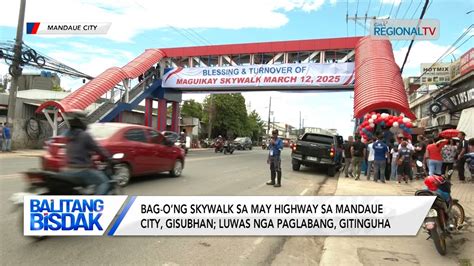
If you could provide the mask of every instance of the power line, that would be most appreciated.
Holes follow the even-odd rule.
[[[395,20],[397,18],[398,14],[403,2],[401,0],[400,3],[399,2],[397,10],[395,14]]]
[[[414,42],[415,36],[414,36],[410,43],[409,47],[407,52],[403,63],[401,68],[400,73],[402,73],[405,65],[407,61],[408,57]],[[420,16],[419,21],[420,23],[423,18],[426,12],[428,4],[429,4],[429,0],[426,0],[426,1]]]
[[[411,7],[413,3],[413,0],[411,0],[411,1],[408,8],[407,9],[404,14],[402,18],[403,19],[404,19]]]
[[[473,37],[472,35],[462,43],[458,46],[453,49],[453,47],[465,37],[470,31],[473,28],[474,24],[471,24],[469,28],[466,29],[450,47],[433,63],[428,69],[432,67],[441,60],[445,57],[451,54],[463,45]],[[421,74],[418,78],[417,80],[419,80],[423,75],[427,73],[427,70]]]
[[[365,19],[364,24],[367,25],[367,18],[368,12],[370,8],[371,2],[371,0],[369,0],[369,2],[367,10],[365,14]],[[364,28],[364,35],[366,35],[366,30],[367,30],[365,26]]]
[[[380,6],[377,17],[378,18],[380,17],[381,9],[382,11],[383,2],[382,0]]]
[[[357,21],[358,10],[359,4],[359,0],[357,2],[357,6],[355,16],[355,21]],[[357,27],[355,22],[354,24],[355,34],[356,37],[357,35],[357,29],[356,31]]]
[[[419,4],[418,5],[410,19],[413,19],[414,17],[421,5],[423,0],[420,0]],[[402,43],[401,41],[398,41],[396,46],[394,50],[396,50],[398,48],[398,44]],[[405,45],[408,40],[404,40],[402,45],[402,47]],[[408,8],[404,16],[402,17],[405,18],[405,16],[408,12]],[[410,5],[411,7],[411,4]]]
[[[392,6],[390,10],[390,12],[388,17],[390,20],[392,12],[395,4],[395,0],[393,0]]]
[[[349,37],[348,34],[348,26],[349,28],[348,21],[348,10],[349,4],[348,0],[345,2],[347,3],[346,12],[346,33],[347,37]]]

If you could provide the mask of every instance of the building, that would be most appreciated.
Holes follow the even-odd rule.
[[[18,91],[34,89],[41,90],[52,90],[55,88],[60,88],[60,80],[59,76],[55,73],[48,72],[43,70],[40,74],[24,74],[19,77],[18,82]]]
[[[443,64],[435,69],[439,72],[439,77],[432,73],[426,77],[418,78],[410,77],[406,83],[406,89],[409,94],[410,108],[417,117],[415,123],[418,127],[423,128],[426,135],[431,136],[435,136],[443,130],[451,128],[457,128],[467,133],[469,137],[474,137],[473,123],[469,119],[474,111],[474,49],[469,50],[456,61],[449,64]],[[422,64],[422,73],[427,73],[426,65]]]

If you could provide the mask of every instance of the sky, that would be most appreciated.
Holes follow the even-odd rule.
[[[363,26],[346,21],[346,16],[372,16],[410,19],[419,17],[424,1],[420,0],[366,0],[362,1],[318,0],[241,0],[237,1],[193,0],[169,1],[137,0],[47,0],[37,1],[27,0],[25,22],[113,22],[107,35],[83,36],[62,36],[24,35],[24,42],[38,51],[90,75],[97,75],[110,67],[121,67],[148,48],[157,48],[274,41],[360,36],[367,34]],[[264,120],[268,120],[268,103],[271,96],[274,120],[298,127],[300,112],[306,127],[336,128],[345,137],[351,134],[353,127],[353,92],[305,93],[253,92],[244,94],[249,112],[255,109]],[[474,1],[456,0],[432,0],[424,18],[440,19],[440,39],[430,41],[415,41],[402,76],[420,75],[420,64],[435,62],[474,21]],[[20,0],[2,2],[2,15],[0,19],[0,42],[14,41]],[[409,41],[392,41],[395,58],[400,67],[408,48]],[[450,62],[474,46],[472,38],[441,61]],[[61,86],[68,90],[74,90],[82,86],[82,80],[61,76]],[[202,101],[207,94],[185,94],[184,98]],[[8,72],[8,66],[0,60],[0,76]],[[26,69],[24,73],[39,72],[34,69]],[[473,36],[473,30],[467,36]]]

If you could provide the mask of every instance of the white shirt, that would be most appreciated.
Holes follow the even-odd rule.
[[[409,142],[407,145],[407,149],[413,151],[415,150],[415,147]],[[399,150],[401,150],[402,147],[401,144],[399,144],[398,149]]]
[[[370,143],[368,146],[369,155],[368,156],[368,161],[374,161],[374,156],[375,150],[373,148],[373,143]]]
[[[391,152],[392,156],[392,160],[395,160],[398,156],[398,149],[396,152],[392,147]]]

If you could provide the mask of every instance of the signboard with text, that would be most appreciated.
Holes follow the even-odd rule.
[[[474,70],[474,48],[471,48],[470,50],[461,56],[460,71],[461,75],[463,75],[471,71],[472,70]]]
[[[354,63],[337,63],[327,64],[307,63],[304,64],[253,65],[241,66],[186,68],[177,68],[169,69],[163,77],[163,81],[162,86],[166,88],[245,88],[252,87],[256,89],[259,87],[332,87],[342,87],[352,85],[354,80]]]
[[[434,84],[438,83],[449,82],[451,78],[450,70],[451,68],[451,64],[449,63],[438,63],[434,64],[428,63],[425,63],[421,64],[421,73],[423,74],[421,78],[421,83],[424,84]]]

